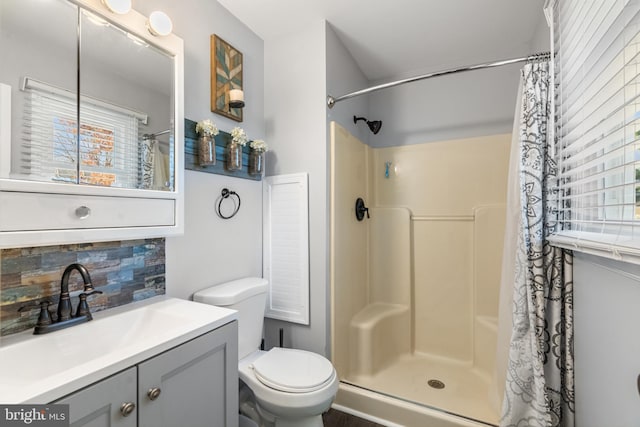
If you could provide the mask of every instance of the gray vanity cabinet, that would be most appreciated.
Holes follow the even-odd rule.
[[[219,328],[142,362],[137,365],[81,390],[56,402],[70,404],[70,426],[75,427],[180,427],[238,427],[238,347],[237,322],[233,321]],[[126,416],[127,408],[132,410]]]

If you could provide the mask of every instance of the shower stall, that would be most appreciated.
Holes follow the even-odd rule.
[[[495,386],[494,374],[498,305],[505,218],[505,202],[511,134],[374,149],[363,143],[338,124],[331,122],[331,308],[332,360],[342,381],[336,404],[404,425],[425,425],[440,427],[494,425],[498,423],[500,398]],[[356,218],[355,202],[359,197],[365,201],[369,215],[360,220]]]

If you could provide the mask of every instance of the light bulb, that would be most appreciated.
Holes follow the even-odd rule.
[[[132,6],[132,0],[101,0],[102,4],[106,6],[111,12],[119,14],[126,14],[131,10]]]
[[[153,11],[150,15],[147,21],[147,27],[150,33],[155,36],[165,36],[171,34],[172,30],[172,22],[169,16],[165,13],[161,11]]]

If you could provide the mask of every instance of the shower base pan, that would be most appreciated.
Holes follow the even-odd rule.
[[[367,414],[398,425],[440,427],[478,427],[497,426],[499,415],[489,400],[489,380],[478,371],[465,364],[452,362],[445,359],[416,354],[412,355],[406,354],[375,374],[352,376],[342,380],[336,400],[336,408],[347,412]]]

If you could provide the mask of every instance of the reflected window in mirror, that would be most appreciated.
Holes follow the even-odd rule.
[[[142,188],[138,172],[138,142],[140,138],[139,123],[147,122],[147,117],[137,112],[118,109],[103,102],[86,99],[81,100],[82,122],[78,128],[76,98],[61,89],[39,82],[27,79],[23,86],[26,98],[25,121],[23,129],[24,135],[23,139],[31,142],[22,148],[21,171],[34,179],[126,188]],[[136,159],[129,165],[127,159]],[[79,162],[80,169],[79,174],[77,166]]]

